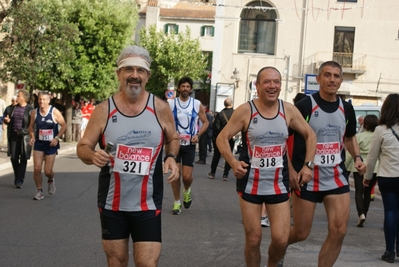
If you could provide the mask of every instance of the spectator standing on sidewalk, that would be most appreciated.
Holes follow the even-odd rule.
[[[38,95],[39,108],[35,109],[35,112],[32,112],[29,128],[30,140],[31,145],[34,145],[33,157],[34,169],[34,179],[37,189],[34,200],[42,200],[44,196],[42,188],[42,176],[43,162],[44,164],[44,173],[47,178],[48,188],[48,194],[50,195],[54,194],[56,190],[53,167],[58,150],[61,147],[59,143],[62,135],[67,130],[67,125],[61,112],[56,108],[50,105],[50,95],[46,92],[40,92]]]
[[[371,188],[375,185],[377,180],[376,173],[378,169],[378,161],[374,169],[373,177],[370,181],[368,186],[363,186],[363,181],[364,177],[358,173],[357,169],[353,166],[353,158],[347,150],[345,164],[348,172],[353,172],[353,175],[355,187],[355,197],[356,207],[358,214],[358,218],[357,227],[363,227],[365,223],[370,204],[371,198]],[[369,114],[364,117],[363,131],[358,133],[356,136],[360,151],[360,155],[365,161],[368,155],[371,144],[372,139],[374,135],[374,131],[378,124],[378,117],[372,114]]]
[[[220,160],[221,154],[216,144],[217,137],[222,130],[227,124],[232,115],[234,110],[232,100],[228,97],[224,102],[225,108],[216,114],[213,124],[213,138],[212,136],[213,141],[214,153],[211,164],[211,169],[207,176],[211,179],[215,179],[216,170]],[[228,181],[229,172],[231,168],[227,161],[225,161],[223,175],[223,180]],[[229,142],[230,151],[233,151],[235,141],[232,137]]]
[[[212,110],[208,110],[210,111],[208,112],[212,119],[212,121],[210,122],[212,129],[212,131],[207,135],[208,139],[207,137],[207,142],[208,152],[212,153],[212,147],[213,131],[213,124],[215,116],[215,115]]]
[[[83,137],[83,136],[89,120],[94,109],[94,105],[90,102],[88,100],[84,100],[84,103],[82,107],[81,108],[82,115],[81,132],[81,137]]]
[[[399,94],[389,94],[385,100],[381,108],[381,115],[379,121],[379,125],[375,128],[373,137],[367,159],[367,170],[364,176],[363,184],[367,187],[373,179],[374,173],[374,169],[379,158],[379,163],[377,173],[377,178],[384,208],[384,220],[385,252],[381,257],[382,260],[393,264],[395,257],[395,244],[396,246],[396,256],[399,256],[399,156]]]
[[[3,121],[2,128],[3,132],[5,132],[7,127],[7,125],[4,121],[4,118],[8,116],[7,115],[11,114],[11,110],[16,104],[17,106],[17,95],[13,95],[11,101],[11,105],[8,105],[5,109],[4,113],[3,114]]]
[[[81,131],[80,131],[82,120],[82,114],[79,102],[75,102],[75,103],[72,109],[72,141],[79,142],[81,138]]]
[[[0,99],[0,145],[3,144],[3,119],[4,119],[3,115],[5,111],[6,107],[6,105],[5,101],[1,98]]]
[[[209,136],[212,137],[213,133],[212,125],[213,117],[208,113],[210,112],[206,112],[206,117],[208,122],[208,126],[204,134],[201,135],[200,138],[198,145],[199,151],[199,160],[195,163],[200,164],[206,164],[207,152],[208,152],[207,147]],[[199,123],[200,125],[200,129],[201,127],[201,123]]]
[[[30,143],[29,133],[28,130],[31,118],[31,114],[34,108],[30,105],[27,102],[30,97],[30,93],[24,89],[18,91],[16,102],[18,103],[8,110],[3,122],[7,124],[8,144],[8,156],[10,156],[14,173],[14,185],[18,188],[22,188],[26,171],[28,158],[30,160],[32,147]]]
[[[170,108],[174,117],[175,124],[175,128],[179,136],[180,142],[180,148],[179,153],[177,156],[177,165],[179,169],[183,184],[183,203],[185,208],[188,209],[191,205],[192,201],[191,186],[193,179],[192,175],[195,158],[195,150],[200,137],[206,132],[209,124],[205,113],[205,109],[199,100],[190,97],[193,89],[193,80],[188,76],[180,78],[177,90],[179,94],[177,98],[168,100]],[[181,213],[180,188],[181,187],[180,176],[179,179],[172,182],[172,187],[174,198],[174,203],[170,214],[177,215]],[[202,124],[201,128],[198,131],[198,120],[200,120]]]

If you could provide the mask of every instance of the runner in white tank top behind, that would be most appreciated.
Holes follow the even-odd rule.
[[[305,240],[309,236],[317,203],[323,203],[327,214],[328,224],[328,233],[319,253],[318,260],[318,267],[332,267],[339,255],[346,232],[349,218],[350,206],[350,192],[347,174],[345,167],[345,148],[352,155],[355,167],[362,176],[367,167],[362,161],[356,137],[356,119],[352,105],[338,97],[337,93],[343,80],[342,68],[337,62],[327,61],[321,65],[316,79],[320,86],[320,91],[295,103],[297,107],[317,135],[317,145],[313,172],[313,179],[300,189],[296,187],[293,196],[293,209],[294,223],[290,235],[289,244]],[[291,173],[295,174],[308,161],[302,157],[307,150],[302,144],[303,140],[300,135],[294,132],[294,141]]]
[[[261,260],[260,246],[262,237],[262,231],[260,221],[262,204],[266,203],[271,229],[271,241],[268,252],[267,267],[276,267],[279,261],[285,253],[288,242],[290,230],[290,204],[289,199],[290,193],[289,184],[293,187],[298,187],[310,181],[312,177],[311,169],[304,165],[297,176],[290,179],[288,171],[288,159],[286,143],[288,136],[288,127],[294,129],[303,135],[306,141],[307,152],[305,156],[307,161],[313,161],[316,145],[316,136],[299,112],[293,105],[278,99],[281,89],[281,74],[275,67],[264,67],[257,74],[256,86],[258,98],[243,104],[235,110],[227,124],[217,138],[217,146],[222,155],[232,168],[235,175],[246,240],[244,253],[247,267],[259,267]],[[241,130],[243,141],[243,148],[238,161],[230,150],[229,140]]]
[[[77,147],[77,155],[85,164],[93,164],[101,168],[99,179],[98,201],[101,223],[103,249],[107,257],[108,266],[128,266],[129,256],[129,236],[133,241],[133,253],[134,265],[138,267],[154,267],[158,265],[161,248],[161,213],[163,193],[163,174],[172,171],[167,179],[168,184],[179,178],[175,156],[179,150],[179,141],[169,106],[163,101],[146,91],[146,85],[151,75],[150,70],[151,59],[147,50],[137,46],[129,46],[123,49],[117,60],[117,68],[116,72],[119,82],[119,88],[118,93],[96,106],[89,121],[84,135]],[[109,141],[114,145],[108,154],[103,150]],[[97,142],[102,149],[95,150]],[[165,147],[165,158],[163,158],[163,147]]]
[[[192,175],[195,156],[195,151],[197,143],[199,142],[200,136],[206,132],[209,124],[205,111],[205,108],[199,100],[190,97],[193,89],[193,80],[189,77],[185,76],[179,80],[177,89],[179,96],[174,99],[168,100],[169,105],[175,120],[175,128],[180,140],[180,148],[179,153],[177,156],[177,162],[179,170],[180,170],[183,184],[183,204],[186,209],[190,208],[192,201],[191,185],[193,181]],[[171,211],[171,215],[179,215],[181,212],[181,207],[180,192],[181,184],[180,178],[172,183],[172,187],[174,198],[173,207]],[[198,130],[198,123],[199,119],[202,123],[202,127]]]

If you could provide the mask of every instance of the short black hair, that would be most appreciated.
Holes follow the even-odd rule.
[[[192,90],[193,86],[193,81],[190,77],[186,76],[185,76],[181,78],[178,83],[178,88],[179,88],[181,84],[185,83],[189,83]]]

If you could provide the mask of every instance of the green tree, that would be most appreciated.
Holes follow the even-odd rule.
[[[4,18],[8,17],[12,10],[18,9],[20,5],[24,2],[24,0],[13,0],[9,1],[0,1],[0,23],[1,23],[6,19]],[[28,0],[27,0],[26,1],[30,1]]]
[[[165,34],[164,32],[156,30],[155,26],[151,26],[147,29],[143,28],[140,32],[140,45],[144,47],[149,51],[153,61],[151,65],[151,77],[146,88],[153,93],[161,97],[163,97],[169,82],[174,81],[175,85],[182,76],[189,76],[194,80],[198,80],[204,77],[205,69],[207,65],[206,58],[202,53],[200,49],[200,45],[198,39],[190,39],[190,30],[187,26],[185,33],[171,34]]]
[[[117,81],[115,73],[115,61],[122,48],[130,43],[138,18],[138,12],[137,7],[134,1],[124,0],[72,0],[74,7],[69,16],[69,20],[77,25],[81,33],[80,37],[80,41],[75,47],[77,58],[75,62],[76,71],[74,92],[89,96],[93,96],[100,99],[104,99],[117,90]]]
[[[67,142],[71,140],[72,96],[78,94],[99,99],[104,99],[117,90],[117,80],[115,74],[115,60],[122,47],[131,42],[131,38],[138,17],[136,4],[132,1],[124,0],[33,0],[23,2],[18,9],[13,9],[3,25],[3,30],[6,34],[4,41],[0,43],[0,61],[4,63],[0,71],[1,78],[6,81],[13,81],[22,80],[29,85],[29,89],[49,90],[55,92],[62,93],[65,99],[68,128],[66,135]]]

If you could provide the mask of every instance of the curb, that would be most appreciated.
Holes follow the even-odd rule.
[[[56,156],[63,156],[72,152],[75,152],[76,154],[76,142],[75,144],[71,143],[64,143],[65,148],[62,148],[58,150],[58,155]],[[0,163],[1,176],[2,175],[8,174],[13,172],[12,165],[10,160],[8,156],[3,163]],[[31,156],[27,163],[27,167],[33,166],[33,156]]]

